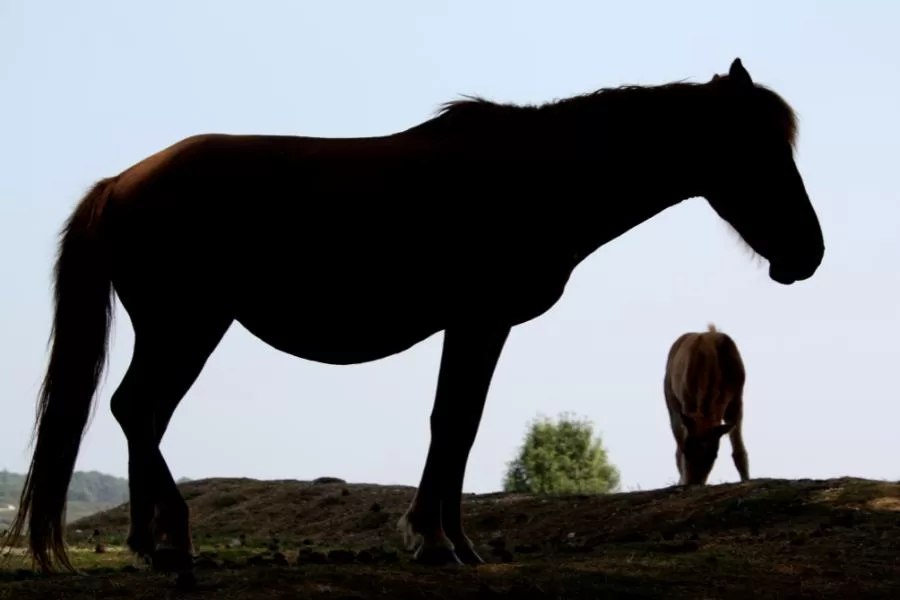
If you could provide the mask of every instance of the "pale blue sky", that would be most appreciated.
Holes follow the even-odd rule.
[[[498,490],[504,468],[534,415],[572,411],[592,418],[628,488],[661,486],[676,480],[673,445],[660,389],[666,354],[675,337],[713,321],[737,340],[747,367],[745,435],[753,477],[817,478],[844,475],[898,479],[900,250],[897,172],[900,159],[900,3],[885,1],[673,2],[384,2],[84,1],[0,0],[0,315],[0,466],[23,472],[50,322],[50,274],[56,231],[87,187],[185,136],[203,132],[360,136],[393,132],[426,119],[442,101],[472,93],[503,101],[538,102],[620,83],[652,84],[685,78],[704,82],[739,55],[752,76],[783,94],[801,116],[798,162],[827,240],[824,262],[813,279],[785,288],[770,281],[701,198],[684,202],[601,249],[577,270],[561,303],[540,319],[515,329],[502,356],[467,472],[466,491]],[[355,481],[416,484],[423,466],[442,334],[387,360],[351,367],[326,366],[292,358],[266,346],[235,324],[176,413],[162,448],[176,477],[238,476],[305,479],[327,474]],[[109,413],[108,400],[130,360],[133,331],[119,308],[108,376],[77,467],[126,474],[125,438]],[[737,480],[726,443],[711,480]]]

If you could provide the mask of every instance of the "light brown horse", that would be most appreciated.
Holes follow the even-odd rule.
[[[742,481],[749,480],[748,458],[742,435],[743,391],[746,376],[742,359],[733,339],[710,324],[706,332],[688,332],[676,339],[669,351],[664,381],[664,393],[672,430],[676,443],[676,462],[680,472],[680,485],[705,485],[717,457],[721,436],[729,434],[733,452],[733,459]]]
[[[55,305],[50,358],[38,405],[34,452],[10,541],[18,538],[27,523],[30,549],[41,569],[70,568],[63,528],[66,492],[106,356],[113,298],[116,294],[131,319],[135,337],[132,361],[110,404],[128,443],[131,526],[127,545],[162,569],[187,567],[192,551],[188,509],[158,448],[173,412],[232,323],[238,322],[264,342],[294,356],[329,364],[353,365],[394,355],[443,330],[443,351],[431,420],[431,442],[417,494],[399,526],[420,543],[414,557],[426,563],[481,563],[463,529],[460,504],[464,474],[493,373],[511,328],[540,316],[558,302],[574,269],[596,249],[684,199],[701,196],[769,263],[770,279],[786,285],[814,275],[824,255],[823,234],[792,155],[797,128],[791,107],[776,93],[755,83],[738,59],[726,74],[707,82],[607,89],[539,106],[502,105],[475,98],[448,103],[436,117],[403,131],[381,137],[336,139],[285,136],[209,134],[188,138],[93,186],[63,226],[55,270]]]

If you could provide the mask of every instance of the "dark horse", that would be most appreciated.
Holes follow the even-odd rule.
[[[769,263],[770,279],[785,285],[813,276],[824,256],[823,234],[792,155],[797,130],[793,111],[779,95],[755,83],[737,58],[727,74],[705,82],[608,89],[539,106],[502,105],[476,98],[451,102],[434,118],[389,136],[346,139],[253,135],[202,135],[186,139],[93,186],[63,227],[55,270],[55,308],[49,362],[39,401],[33,455],[9,545],[28,527],[30,551],[41,569],[72,568],[66,552],[63,526],[67,489],[105,361],[114,291],[131,319],[135,335],[132,361],[110,404],[128,442],[131,521],[128,546],[161,569],[185,569],[193,552],[188,509],[158,448],[175,409],[232,323],[238,322],[263,341],[294,356],[329,364],[355,365],[397,354],[440,331],[445,335],[431,422],[431,441],[417,495],[398,526],[418,544],[416,559],[428,563],[480,563],[462,525],[460,500],[465,469],[497,361],[511,328],[544,314],[561,298],[573,270],[596,249],[683,199],[701,196]]]

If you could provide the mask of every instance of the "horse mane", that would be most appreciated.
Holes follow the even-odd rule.
[[[656,107],[695,105],[699,96],[725,98],[723,83],[728,81],[727,74],[704,83],[679,81],[658,85],[624,85],[605,88],[540,104],[520,104],[495,102],[476,95],[467,95],[441,104],[432,119],[415,126],[411,130],[439,132],[506,129],[527,122],[531,124],[543,118],[555,123],[567,117],[576,121],[596,119],[598,109],[607,107],[630,112],[638,112]],[[778,93],[763,85],[754,82],[754,87],[748,99],[755,118],[760,122],[777,128],[793,150],[796,146],[798,131],[798,118],[793,108]],[[666,99],[672,102],[662,104],[658,101]]]

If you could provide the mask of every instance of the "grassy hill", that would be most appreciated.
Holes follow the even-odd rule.
[[[686,490],[674,488],[599,496],[540,497],[502,494],[467,495],[464,508],[468,532],[489,564],[476,568],[424,569],[411,564],[393,527],[413,496],[414,488],[356,484],[214,479],[189,482],[180,486],[191,507],[198,552],[198,585],[190,594],[196,598],[456,598],[774,598],[900,598],[900,485],[852,478],[829,480],[764,480]],[[77,546],[86,544],[88,533],[100,528],[107,552],[76,551],[77,561],[95,573],[94,577],[31,578],[24,573],[8,573],[0,598],[35,599],[66,593],[67,598],[143,598],[170,595],[173,578],[135,569],[121,545],[127,530],[127,507],[121,506],[71,523],[69,540]],[[229,547],[243,533],[246,546]]]

